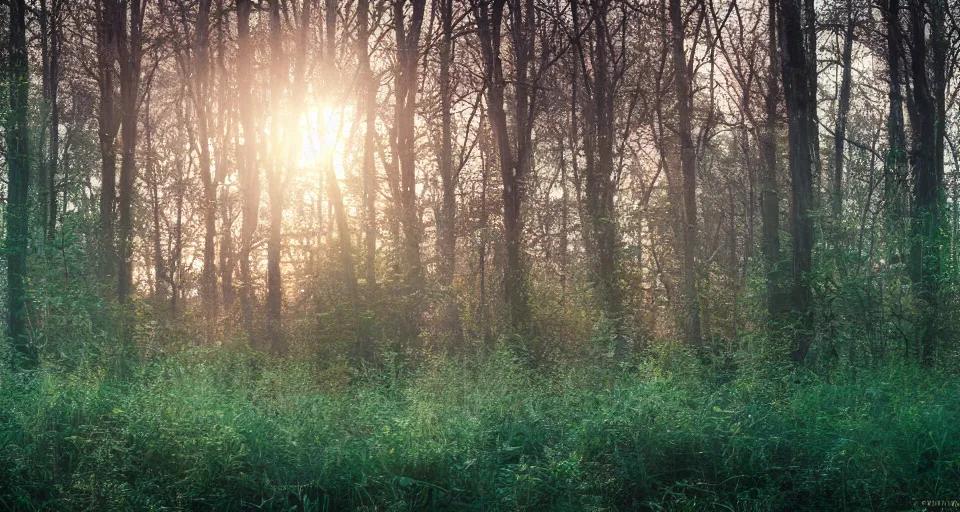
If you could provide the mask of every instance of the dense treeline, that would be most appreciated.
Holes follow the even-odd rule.
[[[137,303],[166,324],[181,317],[204,332],[202,343],[230,339],[276,353],[328,351],[375,362],[384,349],[415,356],[427,350],[467,354],[503,338],[535,362],[570,352],[570,341],[601,333],[616,359],[670,336],[705,352],[728,346],[746,332],[767,333],[796,363],[835,352],[854,356],[866,330],[886,347],[864,353],[873,363],[895,355],[932,362],[953,328],[933,304],[952,304],[957,218],[951,211],[955,193],[957,9],[943,0],[874,4],[852,1],[816,6],[798,1],[715,4],[710,2],[357,1],[46,1],[8,3],[7,225],[9,331],[26,365],[36,361],[45,322],[22,283],[33,267],[46,276],[97,278],[99,296],[120,304]]]
[[[71,508],[242,506],[258,498],[268,507],[290,506],[297,484],[343,508],[411,503],[446,508],[462,501],[507,509],[542,506],[582,492],[598,501],[568,501],[566,506],[632,509],[666,503],[716,506],[749,497],[762,509],[782,509],[805,495],[831,492],[806,481],[840,452],[815,447],[819,435],[893,446],[926,428],[936,447],[901,448],[897,483],[849,501],[851,507],[910,507],[910,492],[949,493],[952,489],[926,486],[925,470],[957,482],[956,443],[938,442],[956,401],[921,406],[917,423],[839,425],[846,410],[900,412],[900,396],[941,397],[957,380],[960,292],[960,4],[946,0],[322,0],[2,0],[3,180],[0,184],[6,329],[4,390],[0,430],[11,449],[0,453],[0,466],[13,482],[46,481],[43,485],[0,484],[0,502],[10,507],[72,499]],[[142,453],[179,451],[136,438],[177,418],[145,416],[139,401],[178,411],[194,394],[205,395],[216,418],[182,417],[174,436],[228,442],[206,428],[228,429],[276,460],[222,462],[227,476],[295,463],[291,472],[236,484],[237,502],[205,493],[228,485],[201,476],[176,498],[132,484],[115,505],[100,501],[121,478],[82,484],[119,461],[91,449],[114,428],[135,469],[151,465]],[[372,469],[355,456],[397,446],[362,444],[351,429],[378,425],[375,402],[409,420],[398,431],[419,428],[464,439],[447,459],[416,455]],[[647,448],[620,428],[653,431],[627,404],[645,391],[660,392],[690,438],[658,438]],[[360,420],[329,419],[343,431],[292,432],[300,418],[286,410],[247,423],[229,415],[288,406],[290,400],[319,412],[326,405]],[[357,472],[339,480],[287,455],[290,440],[314,434],[343,449],[333,467]],[[503,502],[498,466],[545,463],[537,484]],[[838,389],[825,426],[803,423],[814,396]],[[697,468],[698,449],[763,451],[755,467],[731,454]],[[458,409],[434,380],[456,376],[477,409]],[[674,451],[689,456],[646,480],[632,456],[668,461]],[[847,458],[851,471],[876,471],[873,445]],[[760,476],[793,463],[805,469],[783,481]],[[582,408],[565,438],[558,423],[569,406]],[[543,447],[582,453],[578,461],[552,460]],[[893,391],[889,375],[917,377],[918,383]],[[276,427],[290,437],[283,442],[256,437]],[[458,420],[430,424],[442,406]],[[365,409],[347,411],[348,396],[363,397]],[[739,447],[740,425],[746,425],[753,446]],[[879,483],[848,479],[844,492]],[[41,458],[53,477],[29,473]],[[558,493],[531,499],[547,482]],[[833,494],[812,509],[837,507]],[[160,471],[172,479],[189,463]],[[776,448],[779,427],[790,449]],[[697,413],[701,405],[731,417]],[[894,428],[884,441],[869,433]],[[603,478],[632,483],[610,488]],[[771,424],[746,421],[761,413]]]

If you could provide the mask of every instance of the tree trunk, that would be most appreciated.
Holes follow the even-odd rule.
[[[855,24],[852,0],[846,0],[847,18],[844,33],[844,43],[841,57],[842,75],[839,94],[838,112],[835,130],[834,151],[834,173],[832,186],[833,192],[833,211],[834,221],[840,223],[843,207],[843,194],[842,190],[843,180],[844,148],[846,133],[847,119],[850,109],[852,82],[852,53]]]
[[[130,0],[128,6],[129,20],[126,30],[121,29],[120,33],[126,35],[122,42],[120,54],[122,131],[122,160],[120,173],[118,207],[119,219],[118,242],[120,254],[118,269],[118,300],[122,303],[127,301],[132,290],[132,203],[136,178],[136,148],[138,133],[139,98],[142,48],[143,6],[141,0]]]
[[[251,76],[253,72],[252,59],[254,50],[250,36],[250,16],[252,8],[252,0],[237,0],[238,36],[238,108],[242,133],[239,172],[239,182],[242,199],[241,211],[242,215],[240,250],[238,255],[240,271],[240,296],[244,327],[249,337],[253,334],[253,313],[252,279],[250,265],[250,256],[254,235],[258,226],[260,197],[260,180],[256,149],[257,131],[254,120]]]
[[[525,0],[525,8],[520,7],[520,0],[512,5],[513,17],[516,88],[514,95],[514,118],[516,149],[511,141],[504,104],[504,91],[506,87],[501,57],[503,11],[507,0],[493,0],[489,2],[477,2],[474,7],[479,32],[487,91],[488,116],[497,146],[503,186],[503,217],[506,260],[504,276],[504,294],[510,317],[510,327],[515,334],[530,335],[527,273],[522,250],[523,216],[522,211],[523,188],[527,172],[532,165],[531,130],[529,104],[531,91],[527,82],[528,67],[532,58],[533,22],[532,2]]]
[[[780,216],[780,194],[777,177],[777,152],[776,135],[779,119],[777,111],[780,97],[779,84],[781,77],[780,73],[777,13],[775,0],[769,0],[768,8],[769,18],[768,24],[769,38],[769,67],[768,86],[765,99],[766,105],[765,125],[762,136],[763,168],[761,172],[761,212],[763,251],[765,265],[768,315],[772,327],[777,327],[788,305],[783,294],[783,285],[780,268],[781,253],[779,232]]]
[[[943,61],[938,56],[943,19],[933,15],[930,30],[930,43],[933,47],[933,58],[928,61],[927,24],[924,9],[925,2],[916,2],[910,11],[911,27],[911,62],[914,115],[911,159],[913,174],[912,240],[910,259],[910,273],[918,299],[920,358],[925,364],[931,364],[938,332],[937,312],[938,282],[941,271],[941,220],[944,194],[942,164],[943,146],[939,124],[945,122],[939,115],[941,94],[940,88],[945,87]],[[933,83],[929,78],[928,69],[933,66]],[[933,0],[929,5],[936,4],[938,0]]]
[[[279,125],[277,121],[281,116],[282,103],[280,99],[283,92],[283,85],[288,74],[282,63],[281,24],[279,0],[269,0],[269,11],[271,67],[270,84],[270,110],[274,128],[270,131],[272,140],[270,163],[270,175],[268,181],[268,192],[270,208],[270,220],[268,241],[267,270],[267,331],[273,354],[284,355],[287,349],[282,326],[282,277],[280,265],[282,250],[281,230],[283,206],[283,194],[281,164],[279,150]]]
[[[374,289],[376,285],[376,250],[378,230],[376,208],[378,185],[375,164],[375,145],[377,105],[376,107],[378,85],[374,80],[370,64],[370,55],[369,0],[358,0],[358,54],[360,70],[362,111],[364,116],[365,127],[363,152],[363,177],[365,244],[365,276],[368,288]]]
[[[591,0],[590,4],[594,39],[590,49],[590,67],[593,71],[592,78],[592,101],[586,116],[587,128],[584,140],[587,160],[586,191],[586,206],[590,252],[592,253],[592,278],[600,308],[607,320],[612,323],[615,341],[614,345],[615,357],[620,358],[625,353],[624,339],[620,332],[622,321],[622,309],[618,270],[618,248],[619,240],[614,203],[615,186],[613,138],[615,115],[614,106],[615,86],[611,63],[613,56],[609,55],[613,47],[607,23],[608,4],[601,0]]]
[[[115,64],[119,54],[118,28],[123,17],[115,0],[96,0],[97,28],[97,61],[99,97],[98,114],[98,134],[101,158],[100,227],[100,255],[98,267],[101,279],[105,280],[113,276],[117,257],[115,250],[115,224],[117,148],[116,141],[120,125],[120,111],[117,104]]]
[[[7,335],[12,338],[16,355],[14,365],[23,368],[33,368],[38,362],[38,355],[27,334],[26,281],[29,234],[29,138],[27,122],[29,81],[28,76],[28,56],[26,39],[25,0],[13,0],[9,2],[8,93],[10,104],[10,111],[6,118],[6,158],[8,170],[8,196],[5,211],[6,216],[7,302]]]
[[[211,168],[209,105],[209,23],[211,0],[200,0],[198,10],[196,25],[195,73],[195,79],[193,91],[198,133],[200,176],[203,188],[203,203],[202,207],[204,228],[203,267],[201,278],[201,292],[205,319],[210,333],[215,325],[218,314],[218,300],[216,259],[216,187]]]
[[[453,168],[452,147],[452,125],[451,112],[453,100],[453,87],[451,82],[450,69],[453,58],[453,0],[441,0],[441,8],[442,40],[440,54],[440,90],[442,119],[439,167],[443,193],[438,225],[439,266],[440,282],[447,295],[444,305],[444,330],[450,338],[449,350],[453,352],[457,351],[462,341],[458,303],[456,294],[452,287],[456,266],[456,190],[458,179]]]
[[[901,44],[900,9],[899,0],[887,0],[886,21],[887,60],[889,77],[889,108],[887,124],[888,149],[884,187],[884,198],[886,206],[885,224],[887,239],[887,246],[891,248],[890,262],[901,261],[905,258],[904,242],[906,238],[904,220],[907,215],[906,193],[908,169],[907,164],[907,146],[903,113],[903,97],[901,83],[901,69],[900,48]]]
[[[411,0],[412,8],[412,16],[409,24],[405,20],[404,8],[406,0],[394,1],[394,20],[397,42],[397,74],[395,82],[396,100],[396,157],[399,161],[400,178],[401,223],[403,231],[403,259],[407,281],[416,290],[421,286],[422,273],[420,249],[422,234],[418,209],[416,186],[416,160],[415,119],[418,83],[419,42],[426,0]]]
[[[697,169],[696,149],[693,142],[691,125],[692,113],[692,85],[688,70],[686,54],[684,48],[685,31],[682,16],[683,12],[680,0],[670,0],[669,8],[672,32],[672,44],[674,67],[674,78],[677,96],[679,133],[681,153],[681,170],[683,187],[683,288],[686,314],[685,319],[685,336],[688,344],[697,348],[702,342],[699,297],[698,270],[696,260],[696,253],[699,247],[696,191]]]
[[[815,90],[811,89],[810,73],[816,73],[808,59],[809,55],[804,45],[804,10],[800,0],[781,0],[781,40],[783,59],[783,80],[787,106],[792,197],[791,209],[792,251],[792,307],[796,317],[796,329],[790,353],[790,359],[797,363],[804,361],[813,339],[813,326],[811,306],[812,294],[807,278],[812,266],[812,250],[814,242],[813,220],[811,214],[813,203],[813,171],[816,167],[810,128],[815,108]]]

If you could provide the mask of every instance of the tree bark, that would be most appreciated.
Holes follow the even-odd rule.
[[[269,0],[269,16],[271,65],[270,84],[270,109],[273,125],[270,164],[270,175],[268,181],[268,192],[270,208],[267,265],[267,331],[273,353],[279,355],[286,354],[287,346],[282,327],[282,277],[280,265],[282,250],[282,227],[283,197],[282,176],[279,149],[279,124],[277,120],[281,117],[283,86],[288,74],[283,63],[283,53],[281,41],[281,24],[279,0]]]
[[[260,180],[256,149],[257,137],[257,130],[254,119],[251,76],[253,72],[252,58],[254,49],[250,37],[250,16],[252,8],[252,0],[237,0],[238,38],[238,106],[241,129],[240,146],[239,185],[242,198],[241,212],[242,218],[240,248],[238,256],[240,271],[240,297],[244,328],[248,336],[252,335],[254,327],[253,310],[252,276],[250,266],[250,255],[253,243],[253,237],[257,229],[259,219],[260,189]]]
[[[35,367],[38,362],[38,355],[27,334],[26,281],[29,232],[29,136],[27,123],[29,78],[25,15],[26,11],[25,0],[10,0],[9,5],[8,90],[10,111],[6,118],[6,140],[8,176],[8,196],[5,211],[6,217],[7,301],[7,335],[12,338],[16,355],[14,362],[15,367],[27,369]]]
[[[783,60],[782,75],[787,106],[792,197],[791,209],[792,251],[792,306],[796,319],[796,329],[791,348],[790,359],[798,364],[804,360],[813,340],[812,293],[807,279],[812,266],[812,250],[814,242],[813,220],[811,214],[813,206],[813,171],[816,167],[810,128],[815,110],[815,91],[811,87],[810,73],[814,73],[805,41],[804,7],[800,0],[781,0],[781,41]]]
[[[670,0],[669,9],[672,32],[672,45],[674,68],[674,78],[678,107],[678,123],[681,153],[681,170],[683,187],[683,288],[685,307],[685,336],[688,344],[697,348],[702,343],[698,275],[696,252],[699,248],[696,188],[697,174],[697,157],[692,135],[692,79],[689,75],[684,43],[685,36],[682,6],[680,0]]]
[[[132,291],[132,203],[136,178],[136,149],[138,133],[139,94],[140,88],[142,48],[142,34],[144,11],[142,0],[130,0],[127,7],[128,11],[121,16],[129,18],[125,30],[121,28],[120,33],[124,35],[120,48],[121,93],[122,159],[119,183],[118,212],[119,221],[118,238],[119,253],[118,278],[118,300],[122,303],[127,301]]]
[[[834,152],[834,173],[832,186],[833,196],[833,211],[834,221],[840,223],[843,209],[843,182],[844,148],[846,134],[847,120],[850,108],[852,83],[852,53],[855,25],[853,0],[846,0],[846,6],[847,16],[845,26],[843,48],[841,57],[842,75],[839,94],[837,121],[835,127]]]
[[[777,177],[778,162],[776,137],[779,123],[778,108],[780,97],[779,83],[781,79],[779,58],[778,19],[775,0],[769,0],[768,7],[769,20],[768,25],[769,39],[768,43],[769,61],[769,72],[765,103],[765,124],[762,135],[763,168],[761,172],[761,212],[763,251],[765,265],[768,315],[772,327],[776,327],[780,322],[787,306],[783,291],[783,281],[780,269],[781,264],[780,227],[780,193]]]

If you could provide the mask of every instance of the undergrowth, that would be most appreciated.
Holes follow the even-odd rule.
[[[354,373],[346,366],[280,362],[260,355],[228,349],[193,349],[140,366],[122,382],[92,368],[32,375],[3,373],[0,397],[0,508],[15,510],[851,510],[922,510],[921,500],[956,500],[960,495],[960,379],[903,365],[832,377],[830,382],[789,368],[744,360],[721,372],[681,354],[649,359],[637,368],[531,372],[502,352],[469,367],[445,360],[430,361],[414,374],[394,371]]]

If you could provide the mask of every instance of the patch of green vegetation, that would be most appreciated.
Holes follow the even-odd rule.
[[[344,366],[319,367],[224,348],[189,350],[140,367],[122,383],[97,370],[41,373],[25,381],[22,374],[3,373],[0,397],[0,508],[15,510],[854,510],[919,510],[919,500],[958,499],[960,490],[960,379],[902,365],[823,380],[767,364],[743,360],[723,374],[682,354],[648,358],[639,368],[610,370],[597,368],[545,373],[526,370],[502,352],[470,367],[444,360],[431,361],[415,374],[382,371],[358,375]]]

